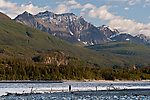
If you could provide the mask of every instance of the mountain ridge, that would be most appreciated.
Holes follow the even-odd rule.
[[[30,22],[31,20],[27,20],[20,16],[24,16],[24,14],[22,14],[15,18],[15,21],[20,23],[25,24],[33,28],[37,28],[43,31],[48,32],[62,39],[66,40],[70,42],[73,43],[80,42],[90,44],[97,43],[95,44],[107,42],[108,40],[102,32],[93,25],[85,21],[83,17],[79,17],[79,18],[72,13],[62,14],[58,14],[58,15],[47,11],[46,12],[40,13],[36,15],[34,15],[34,21],[32,20],[32,21],[34,24],[27,23],[25,22]],[[22,20],[22,22],[19,21]],[[36,24],[38,23],[39,25]],[[68,40],[73,40],[71,41]]]
[[[42,31],[47,32],[62,39],[72,43],[86,45],[84,46],[98,44],[102,43],[113,42],[111,41],[121,42],[120,39],[115,39],[116,36],[120,35],[120,38],[124,39],[122,38],[128,37],[128,35],[132,36],[130,37],[130,41],[137,42],[140,43],[145,44],[149,44],[150,39],[145,36],[142,34],[135,36],[130,35],[130,34],[126,33],[126,37],[125,34],[121,35],[122,33],[121,33],[116,29],[114,29],[108,26],[104,25],[97,27],[92,24],[87,22],[83,17],[78,17],[74,14],[72,13],[56,14],[52,12],[46,11],[45,12],[41,12],[35,15],[30,14],[26,12],[22,14],[17,16],[14,20],[17,22],[27,25],[33,28],[36,28]],[[129,40],[127,38],[123,40],[126,42],[128,42]],[[29,15],[31,16],[28,16]]]

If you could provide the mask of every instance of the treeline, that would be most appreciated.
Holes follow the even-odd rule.
[[[95,80],[117,80],[115,79],[122,80],[137,80],[150,79],[150,67],[147,67],[135,69],[104,69],[97,67],[90,67],[92,68],[86,67],[69,66],[63,65],[58,66],[54,65],[36,64],[28,64],[21,61],[16,61],[0,59],[0,80],[82,80],[86,79]]]

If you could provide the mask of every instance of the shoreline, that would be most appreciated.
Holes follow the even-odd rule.
[[[56,83],[69,82],[146,82],[150,81],[150,80],[0,80],[0,83]]]
[[[64,82],[141,82],[139,81],[143,82],[150,81],[150,80],[61,80]]]

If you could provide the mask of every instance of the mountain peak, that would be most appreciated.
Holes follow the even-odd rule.
[[[60,14],[54,14],[57,16],[73,16],[78,17],[73,13],[64,13]]]
[[[54,14],[55,13],[48,11],[44,11],[46,12],[40,12],[36,15],[48,14],[46,15],[50,14]]]
[[[83,16],[80,16],[79,18],[80,20],[84,20]]]
[[[64,13],[62,14],[57,14],[60,15],[76,15],[73,13]]]
[[[21,14],[24,15],[30,16],[33,15],[28,12],[26,11]]]
[[[25,10],[23,14],[30,14],[26,11]]]
[[[138,34],[137,37],[147,37],[143,34]]]
[[[136,36],[136,37],[141,39],[145,41],[149,40],[148,39],[148,37],[143,34],[140,34]]]
[[[49,11],[44,11],[46,12],[41,12],[34,16],[42,17],[43,16],[77,16],[75,14],[71,13],[69,13],[57,14],[54,13]]]
[[[34,15],[30,14],[30,13],[26,11],[16,17],[14,20],[19,19],[25,19],[34,18]]]

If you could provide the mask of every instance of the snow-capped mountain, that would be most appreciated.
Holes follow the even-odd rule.
[[[97,28],[100,29],[98,30],[104,31],[104,35],[108,38],[115,37],[115,36],[120,34],[118,30],[116,29],[114,29],[108,26],[104,25],[101,26]]]
[[[47,11],[45,12],[41,12],[36,15],[33,15],[27,12],[23,12],[25,13],[19,15],[14,19],[15,21],[29,26],[33,28],[36,28],[45,32],[47,32],[62,39],[72,43],[78,43],[86,45],[92,45],[97,44],[114,41],[118,41],[127,42],[129,41],[142,43],[146,44],[148,40],[144,35],[133,36],[129,34],[122,34],[116,29],[114,29],[108,26],[104,25],[97,27],[92,24],[85,21],[83,17],[77,17],[75,14],[71,13],[57,14]]]
[[[15,18],[15,21],[29,26],[33,28],[36,28],[41,30],[45,32],[49,32],[51,34],[56,36],[60,38],[68,41],[72,43],[76,43],[78,42],[82,43],[86,45],[97,44],[107,42],[109,41],[106,36],[105,36],[103,31],[99,30],[98,28],[91,24],[85,21],[83,17],[78,17],[72,13],[59,14],[55,14],[51,12],[45,11],[47,12],[42,12],[36,15],[29,14],[28,12],[24,12],[23,14],[19,15]]]
[[[149,44],[150,42],[150,38],[149,38],[143,34],[140,34],[136,36],[133,36],[128,33],[121,33],[116,29],[114,29],[108,26],[104,25],[101,26],[97,28],[101,29],[100,30],[104,31],[104,33],[108,40],[109,38],[110,41],[123,42],[135,42],[145,44]]]

